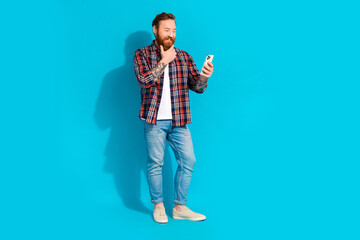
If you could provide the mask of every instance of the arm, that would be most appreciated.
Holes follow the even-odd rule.
[[[148,88],[153,86],[156,85],[156,81],[161,75],[165,68],[166,64],[163,63],[165,62],[160,61],[153,69],[149,69],[148,64],[143,53],[142,54],[141,50],[137,50],[135,53],[134,60],[134,68],[136,77],[141,87]]]
[[[199,91],[197,92],[203,93],[205,90],[208,84],[208,78],[202,75],[200,79],[200,80],[197,81],[196,88]]]
[[[158,79],[162,74],[163,73],[165,68],[167,64],[163,59],[151,70],[152,76],[154,79]]]
[[[202,76],[196,80],[192,75],[188,76],[190,77],[188,83],[189,89],[198,93],[203,93],[205,90],[208,84],[208,78],[204,76]]]
[[[199,72],[193,59],[190,55],[188,55],[189,65],[189,73],[188,78],[189,76],[188,85],[189,89],[196,92],[197,93],[203,93],[205,90],[208,84],[208,77],[207,77],[203,75]]]
[[[148,88],[153,86],[157,84],[157,83],[164,71],[167,64],[173,60],[176,56],[176,54],[173,45],[169,50],[165,51],[164,51],[162,46],[160,46],[161,54],[162,58],[158,63],[158,64],[151,69],[149,69],[148,65],[145,58],[142,53],[140,49],[135,52],[134,60],[134,64],[135,74],[139,83],[141,87]]]

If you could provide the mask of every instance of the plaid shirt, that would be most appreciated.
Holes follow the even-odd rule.
[[[172,122],[172,126],[182,126],[188,123],[191,123],[191,117],[189,99],[189,89],[198,93],[204,92],[207,86],[202,89],[198,89],[196,83],[201,77],[200,73],[197,68],[192,57],[186,52],[177,48],[174,48],[177,54],[175,60],[169,63],[170,94],[171,96]],[[154,79],[151,71],[158,63],[161,59],[160,49],[155,44],[155,40],[153,40],[151,45],[137,50],[135,51],[134,62],[135,75],[141,87],[141,107],[139,117],[145,119],[146,122],[153,124],[157,124],[157,115],[161,99],[164,77],[164,73],[156,79]]]

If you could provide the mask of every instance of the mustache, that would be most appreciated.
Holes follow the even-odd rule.
[[[164,40],[172,40],[170,41],[174,42],[174,38],[170,37],[169,37],[166,39]]]

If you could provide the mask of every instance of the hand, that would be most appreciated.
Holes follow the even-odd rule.
[[[204,65],[201,70],[203,71],[200,74],[205,77],[208,78],[210,78],[213,72],[213,64],[211,62],[207,62],[207,64],[204,64]]]
[[[171,62],[175,59],[177,54],[174,48],[174,45],[173,45],[166,51],[164,51],[163,45],[160,45],[160,48],[162,60],[164,60],[166,63],[167,64]]]

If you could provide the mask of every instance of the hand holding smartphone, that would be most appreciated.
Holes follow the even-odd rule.
[[[212,62],[214,55],[207,55],[205,59],[205,61],[203,65],[201,75],[207,78],[210,78],[212,74],[213,70],[213,65],[208,65],[208,63],[212,63]]]
[[[207,65],[207,62],[212,62],[214,55],[207,55],[205,59],[205,61],[203,65]]]

